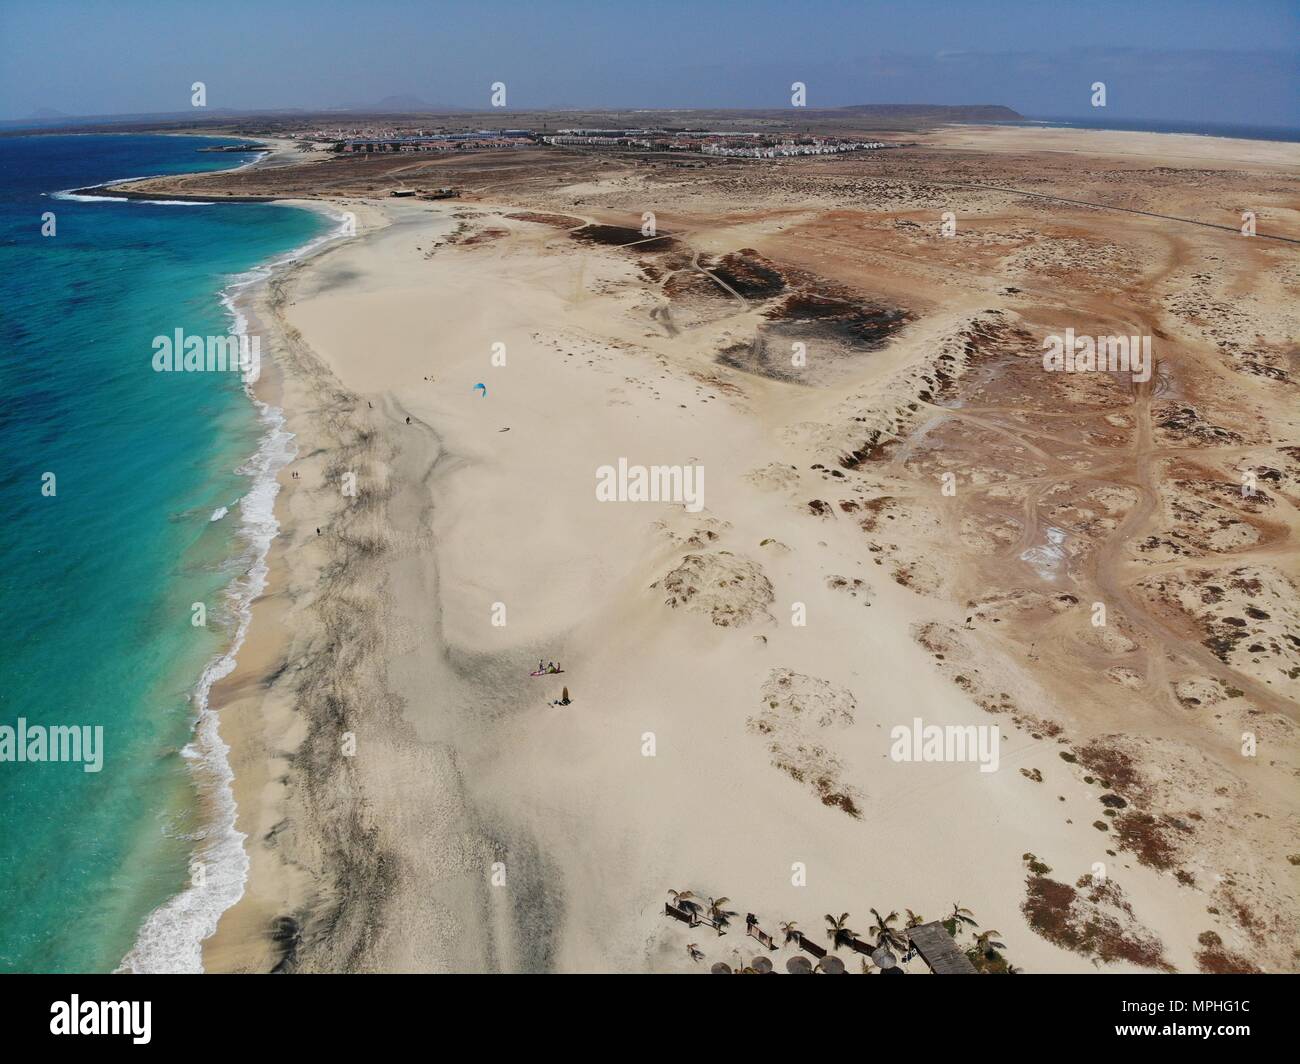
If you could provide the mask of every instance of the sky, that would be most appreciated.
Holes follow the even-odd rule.
[[[1003,104],[1029,116],[1101,118],[1091,104],[1093,82],[1106,83],[1108,118],[1300,127],[1300,3],[1295,0],[950,0],[891,2],[824,0],[603,0],[460,0],[309,0],[204,0],[0,0],[0,119],[24,119],[43,109],[81,116],[189,111],[191,83],[204,81],[209,109],[312,109],[371,105],[389,96],[411,96],[436,109],[488,108],[493,82],[505,83],[507,109],[749,107],[789,107],[792,82],[805,83],[808,108],[867,103]]]

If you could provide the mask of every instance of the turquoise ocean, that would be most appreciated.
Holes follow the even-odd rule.
[[[87,773],[82,763],[0,762],[0,972],[197,971],[202,940],[242,890],[247,861],[234,825],[225,752],[206,704],[207,686],[230,668],[273,534],[274,473],[293,452],[277,412],[254,401],[238,372],[157,373],[152,364],[156,336],[227,334],[243,327],[231,298],[274,263],[328,238],[335,224],[322,213],[270,204],[144,202],[68,196],[67,190],[133,177],[225,168],[250,162],[254,155],[199,153],[199,146],[229,141],[150,135],[0,137],[0,693],[0,724],[103,726],[102,769]],[[196,602],[206,609],[206,625],[193,625]]]

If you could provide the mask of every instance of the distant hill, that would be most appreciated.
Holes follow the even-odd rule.
[[[414,94],[393,94],[373,102],[344,104],[340,109],[350,111],[377,114],[431,114],[462,111],[462,108],[449,108],[432,105]]]
[[[431,109],[431,105],[417,96],[408,94],[387,95],[373,105],[376,110],[411,111],[426,111]]]
[[[1023,116],[1009,107],[1001,105],[935,105],[863,104],[849,106],[837,109],[868,118],[974,122],[979,121],[1008,121],[1023,120]]]

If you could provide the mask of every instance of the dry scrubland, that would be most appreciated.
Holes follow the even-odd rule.
[[[739,163],[525,151],[429,160],[331,160],[147,183],[154,192],[323,198],[360,214],[364,234],[277,279],[255,308],[281,373],[268,387],[299,434],[299,480],[286,479],[276,577],[222,717],[235,757],[254,878],[207,951],[210,967],[696,970],[685,945],[732,964],[757,951],[735,926],[725,938],[663,919],[666,891],[687,889],[822,937],[822,914],[906,907],[939,919],[960,899],[1023,970],[1295,970],[1300,619],[1295,542],[1300,491],[1298,247],[1300,193],[1295,146],[1171,136],[965,128],[909,134],[907,147],[848,158]],[[704,464],[706,510],[594,503],[594,468],[625,454],[631,462]],[[1042,372],[1041,338],[1069,327],[1086,334],[1152,335],[1158,367],[1151,380]],[[887,757],[889,728],[912,720],[1001,726],[1001,769],[894,763]],[[574,705],[553,709],[558,684],[527,678],[538,658],[563,660]],[[461,201],[417,205],[385,199],[397,186],[464,188]],[[360,499],[339,498],[343,470],[362,470]],[[1261,238],[1238,236],[1241,211],[1256,211]],[[488,365],[492,342],[508,344],[508,368]],[[508,628],[487,624],[496,600],[511,609]],[[340,734],[357,733],[357,757],[338,756]],[[657,215],[657,239],[640,236],[643,211]],[[807,604],[807,628],[791,627],[791,603]],[[807,864],[808,886],[790,886],[791,863]],[[956,236],[939,235],[943,211],[956,214]],[[656,733],[657,757],[641,757],[643,733]],[[793,343],[807,345],[807,366],[790,365]]]

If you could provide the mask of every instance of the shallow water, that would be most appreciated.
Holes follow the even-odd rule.
[[[252,156],[196,152],[207,138],[97,135],[0,139],[0,296],[6,341],[0,351],[0,502],[0,615],[7,637],[0,646],[0,723],[103,726],[103,771],[88,774],[80,763],[0,763],[0,913],[0,971],[111,971],[132,948],[148,914],[188,885],[196,853],[214,867],[211,794],[202,799],[220,765],[196,775],[195,763],[218,754],[194,740],[199,676],[228,648],[241,614],[229,591],[264,551],[263,500],[248,499],[265,464],[271,426],[250,400],[238,373],[155,373],[152,340],[182,327],[187,335],[225,335],[234,323],[221,291],[252,267],[318,237],[330,224],[315,212],[264,204],[176,204],[60,198],[51,194],[113,179],[237,166]],[[214,892],[157,944],[156,959],[192,957]],[[44,213],[54,214],[55,236],[41,235]],[[206,625],[192,625],[197,602],[206,608]]]

